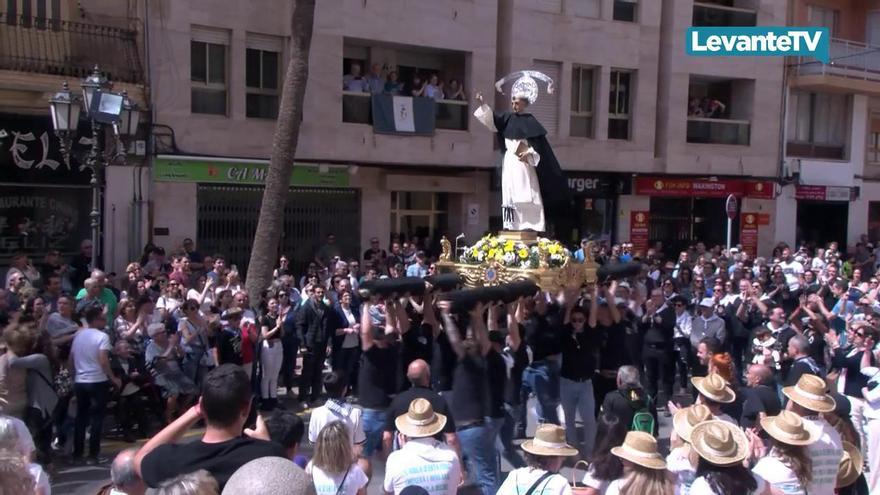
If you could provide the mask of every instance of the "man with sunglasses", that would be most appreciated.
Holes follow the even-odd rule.
[[[851,404],[851,417],[853,424],[861,439],[861,445],[867,445],[864,412],[865,405],[863,390],[867,385],[868,379],[860,372],[864,368],[877,365],[872,351],[877,338],[877,330],[862,321],[849,321],[846,329],[848,341],[846,345],[840,345],[839,340],[832,334],[828,334],[829,342],[833,351],[831,365],[833,375],[836,371],[839,377],[837,381],[837,392],[844,394]]]

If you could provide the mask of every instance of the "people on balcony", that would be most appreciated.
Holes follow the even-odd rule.
[[[352,63],[350,67],[350,73],[345,75],[343,78],[343,89],[347,91],[362,92],[369,92],[369,86],[367,80],[362,76],[360,63]]]
[[[688,116],[691,117],[714,118],[725,118],[726,105],[720,101],[716,99],[708,97],[701,98],[692,98],[689,100],[688,111]]]
[[[392,95],[400,95],[403,90],[403,83],[399,81],[399,76],[397,71],[390,71],[386,77],[386,81],[384,87],[384,93]]]
[[[436,73],[431,75],[428,82],[424,87],[424,96],[438,101],[444,99],[443,88],[443,83],[439,79]]]
[[[373,63],[370,67],[370,73],[366,79],[368,91],[372,94],[380,94],[384,91],[385,82],[382,76],[383,66],[379,63]]]

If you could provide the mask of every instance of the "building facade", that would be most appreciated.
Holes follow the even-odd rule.
[[[89,184],[91,173],[81,166],[85,145],[75,140],[69,163],[62,157],[61,144],[53,131],[48,101],[67,81],[73,91],[79,92],[79,82],[98,65],[113,83],[113,92],[125,91],[133,101],[143,108],[147,102],[140,3],[136,1],[12,0],[0,3],[0,266],[7,265],[12,254],[20,252],[28,254],[34,263],[41,263],[47,251],[58,251],[68,256],[78,252],[81,241],[90,238],[90,217],[92,194]],[[107,241],[96,247],[107,259],[114,250],[127,251],[125,247],[130,239],[139,239],[126,229],[138,207],[134,197],[123,195],[111,197],[101,197],[104,215],[102,236]],[[144,160],[134,152],[118,154],[106,175],[126,176],[129,182]],[[90,136],[92,130],[82,121],[77,138]]]
[[[878,154],[880,130],[880,53],[880,1],[823,0],[795,0],[789,14],[791,24],[828,27],[831,34],[830,59],[828,64],[806,59],[790,60],[787,89],[787,111],[785,117],[785,165],[782,175],[787,185],[783,187],[778,204],[797,222],[781,225],[778,236],[791,242],[819,243],[833,241],[854,245],[865,233],[875,242],[880,239],[880,158]]]

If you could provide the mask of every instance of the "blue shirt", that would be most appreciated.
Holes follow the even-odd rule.
[[[846,325],[846,316],[855,310],[855,303],[847,299],[845,307],[842,307],[840,299],[830,311],[838,317],[831,319],[830,324],[832,328],[836,331],[839,337],[841,346],[846,345],[846,337],[845,333]]]
[[[424,278],[427,274],[427,267],[423,266],[418,263],[415,263],[406,268],[406,276],[411,277],[419,277]]]

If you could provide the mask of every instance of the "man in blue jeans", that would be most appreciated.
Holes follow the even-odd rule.
[[[450,314],[450,304],[445,301],[439,305],[443,313],[443,328],[458,359],[454,372],[451,409],[456,425],[456,432],[469,477],[468,482],[476,484],[484,495],[494,495],[499,487],[496,472],[497,452],[493,435],[497,432],[485,420],[490,416],[487,401],[489,385],[487,379],[488,368],[486,356],[491,349],[482,304],[477,304],[470,314],[470,324],[464,339],[457,325],[456,318]]]
[[[87,327],[76,334],[71,347],[71,358],[75,366],[74,391],[77,402],[77,415],[75,425],[73,457],[80,461],[84,453],[85,433],[88,424],[90,433],[88,464],[98,464],[106,461],[99,457],[103,423],[111,382],[117,389],[121,388],[121,382],[113,373],[110,366],[109,355],[112,348],[108,335],[102,330],[107,324],[103,306],[92,306],[87,308],[84,315]]]
[[[522,373],[521,406],[517,427],[516,437],[524,438],[528,398],[533,392],[537,400],[537,408],[538,422],[559,424],[557,408],[560,402],[559,390],[560,356],[562,350],[560,308],[556,305],[548,306],[547,295],[542,291],[534,297],[524,299],[524,319],[520,325],[524,342],[532,352],[532,360]]]

